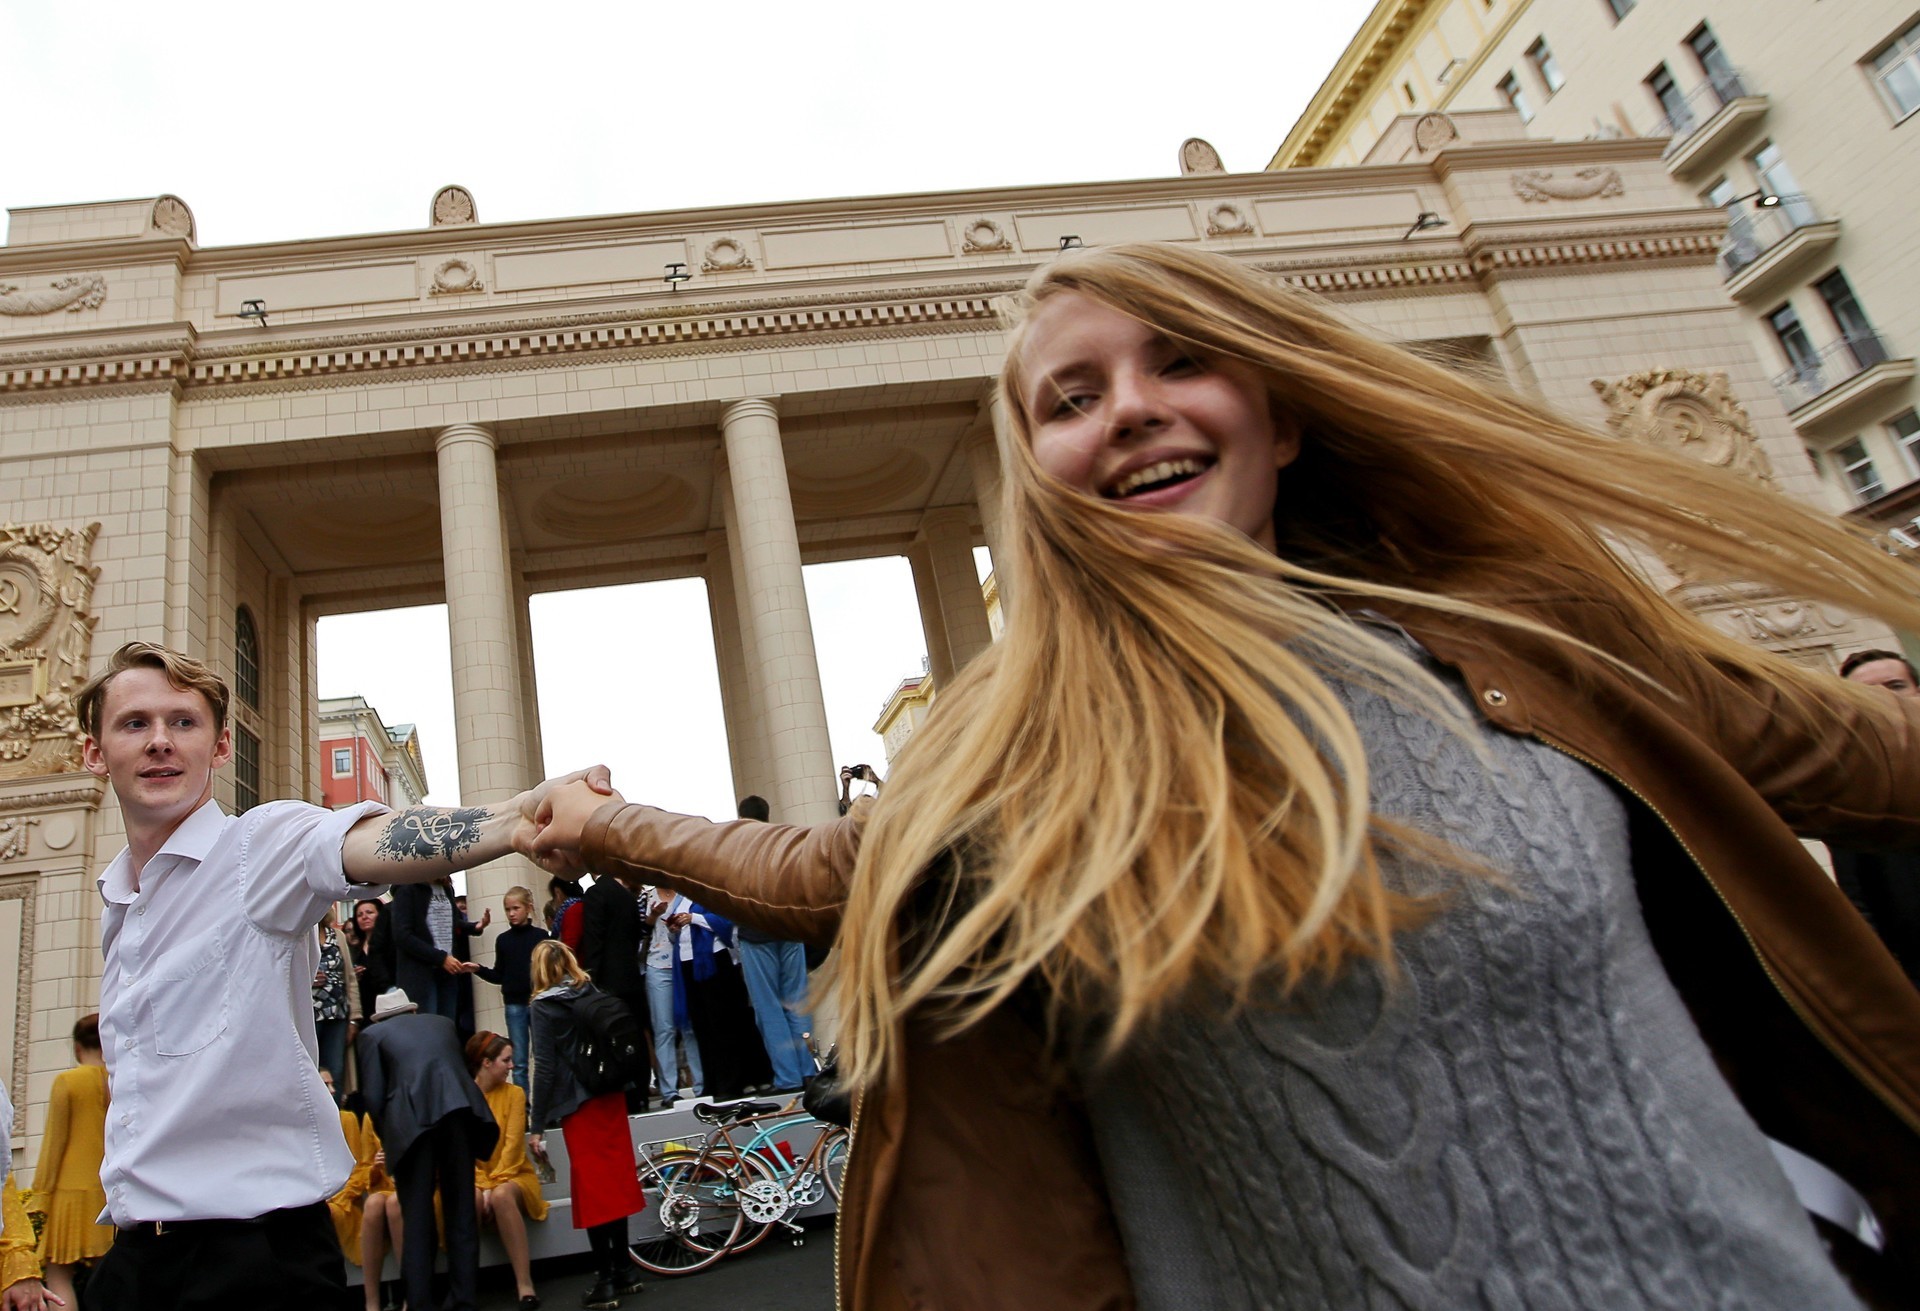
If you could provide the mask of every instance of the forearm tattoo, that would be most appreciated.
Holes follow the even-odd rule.
[[[397,862],[421,860],[456,860],[460,853],[472,847],[479,841],[481,825],[493,812],[485,808],[464,808],[412,807],[395,814],[380,833],[375,849],[376,858]]]

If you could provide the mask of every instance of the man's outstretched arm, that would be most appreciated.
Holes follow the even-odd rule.
[[[342,851],[342,866],[349,879],[357,883],[384,884],[427,882],[517,852],[531,855],[536,815],[550,789],[583,780],[594,790],[611,795],[610,775],[603,765],[542,783],[506,801],[478,806],[445,807],[420,805],[364,817],[347,832]]]

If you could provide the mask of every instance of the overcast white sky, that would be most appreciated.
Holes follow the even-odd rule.
[[[1261,169],[1368,11],[1373,0],[1270,0],[1187,8],[1134,2],[911,5],[871,0],[707,5],[354,2],[301,6],[0,0],[0,118],[15,136],[0,178],[0,206],[11,208],[177,193],[192,207],[203,247],[423,227],[434,190],[451,182],[471,189],[484,222],[817,198],[1172,175],[1182,138],[1208,138],[1233,172]],[[629,796],[700,814],[731,815],[732,796],[703,585],[691,580],[535,598],[533,624],[547,766],[556,771],[606,759]],[[919,671],[925,650],[904,558],[808,568],[807,579],[836,762],[883,762],[871,722],[900,679]],[[325,620],[320,629],[320,694],[364,694],[389,721],[419,723],[433,801],[458,800],[444,610],[433,608]]]

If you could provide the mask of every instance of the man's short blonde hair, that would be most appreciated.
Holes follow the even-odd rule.
[[[132,641],[115,651],[104,668],[94,675],[75,695],[75,710],[83,731],[96,739],[101,736],[105,695],[109,684],[117,675],[135,668],[155,668],[161,670],[176,690],[200,693],[208,702],[213,713],[216,735],[226,727],[230,698],[229,690],[223,679],[204,663],[168,648],[146,641]]]

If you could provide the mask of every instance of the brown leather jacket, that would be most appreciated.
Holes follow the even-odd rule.
[[[1659,678],[1665,692],[1568,647],[1466,621],[1403,613],[1394,617],[1463,677],[1483,718],[1504,730],[1533,736],[1591,765],[1640,803],[1630,807],[1635,877],[1656,946],[1731,1084],[1765,1132],[1814,1156],[1856,1184],[1879,1212],[1894,1260],[1920,1267],[1920,996],[1795,835],[1842,835],[1861,844],[1920,846],[1920,701],[1889,696],[1879,712],[1836,697],[1828,725],[1801,732],[1762,685],[1689,673],[1647,645],[1609,602],[1567,601],[1530,612]],[[839,1306],[859,1308],[1131,1307],[1132,1289],[1083,1116],[1069,1093],[1039,1076],[1042,1056],[1029,1026],[1006,1014],[939,1043],[908,1022],[903,1077],[861,1099],[840,1214],[836,1268]],[[786,937],[824,944],[833,938],[858,849],[859,817],[812,828],[707,821],[610,803],[588,825],[583,852],[591,869],[638,868],[728,915]]]

